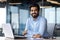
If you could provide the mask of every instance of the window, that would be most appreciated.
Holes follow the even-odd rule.
[[[60,7],[58,8],[57,9],[57,16],[56,14],[57,18],[57,24],[60,24]]]
[[[25,28],[25,24],[27,19],[29,16],[28,10],[24,9],[21,9],[19,10],[20,14],[20,22],[19,26],[20,24],[19,29],[20,30],[19,33],[21,35]]]
[[[19,5],[15,6],[8,6],[8,15],[7,13],[8,20],[7,18],[8,23],[10,23],[11,24],[13,29],[14,35],[22,35],[22,31],[23,32],[25,28],[25,24],[27,19],[29,16],[28,10],[26,6],[20,6],[22,5],[18,6]]]
[[[45,11],[45,16],[49,24],[50,23],[55,23],[55,8],[53,7],[51,8],[46,8]]]
[[[4,23],[6,23],[6,7],[2,8],[0,8],[0,27],[1,29],[1,25]]]

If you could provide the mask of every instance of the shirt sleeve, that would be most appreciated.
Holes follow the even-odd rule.
[[[42,19],[40,22],[39,30],[38,35],[39,33],[42,37],[47,27],[47,20],[46,19]]]

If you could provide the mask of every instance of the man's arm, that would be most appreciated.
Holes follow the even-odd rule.
[[[25,30],[22,34],[25,36],[27,34],[27,30]]]
[[[35,34],[35,36],[34,34],[32,38],[41,38],[41,35],[39,34]]]
[[[43,19],[41,20],[43,21],[41,21],[38,33],[33,35],[33,38],[41,38],[43,35],[46,29],[47,24],[47,20]]]
[[[47,29],[47,20],[46,19],[42,19],[40,24],[39,31],[39,32],[42,37],[44,33]]]

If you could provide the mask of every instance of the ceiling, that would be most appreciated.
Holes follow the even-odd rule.
[[[57,6],[57,7],[60,7],[60,0],[5,0],[5,1],[4,0],[0,0],[1,3],[3,1],[4,2],[10,3],[13,4],[13,5],[17,3],[22,3],[22,4],[31,4],[31,3],[37,3],[43,6]],[[13,4],[13,3],[15,3]]]
[[[60,7],[60,0],[7,0],[9,4],[10,3],[17,3],[28,4],[35,3],[39,3],[40,5],[47,6],[56,6]],[[52,1],[53,1],[53,2],[52,3]],[[56,3],[57,2],[59,3]]]
[[[16,2],[27,3],[36,2],[43,1],[41,0],[15,0],[11,1],[13,0],[8,0],[8,2]]]

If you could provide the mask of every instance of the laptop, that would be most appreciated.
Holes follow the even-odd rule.
[[[4,32],[5,37],[12,38],[17,38],[15,39],[19,38],[23,38],[21,39],[26,38],[28,37],[18,35],[14,35],[13,32],[11,25],[8,23],[6,24],[2,24],[3,30],[3,34]]]

